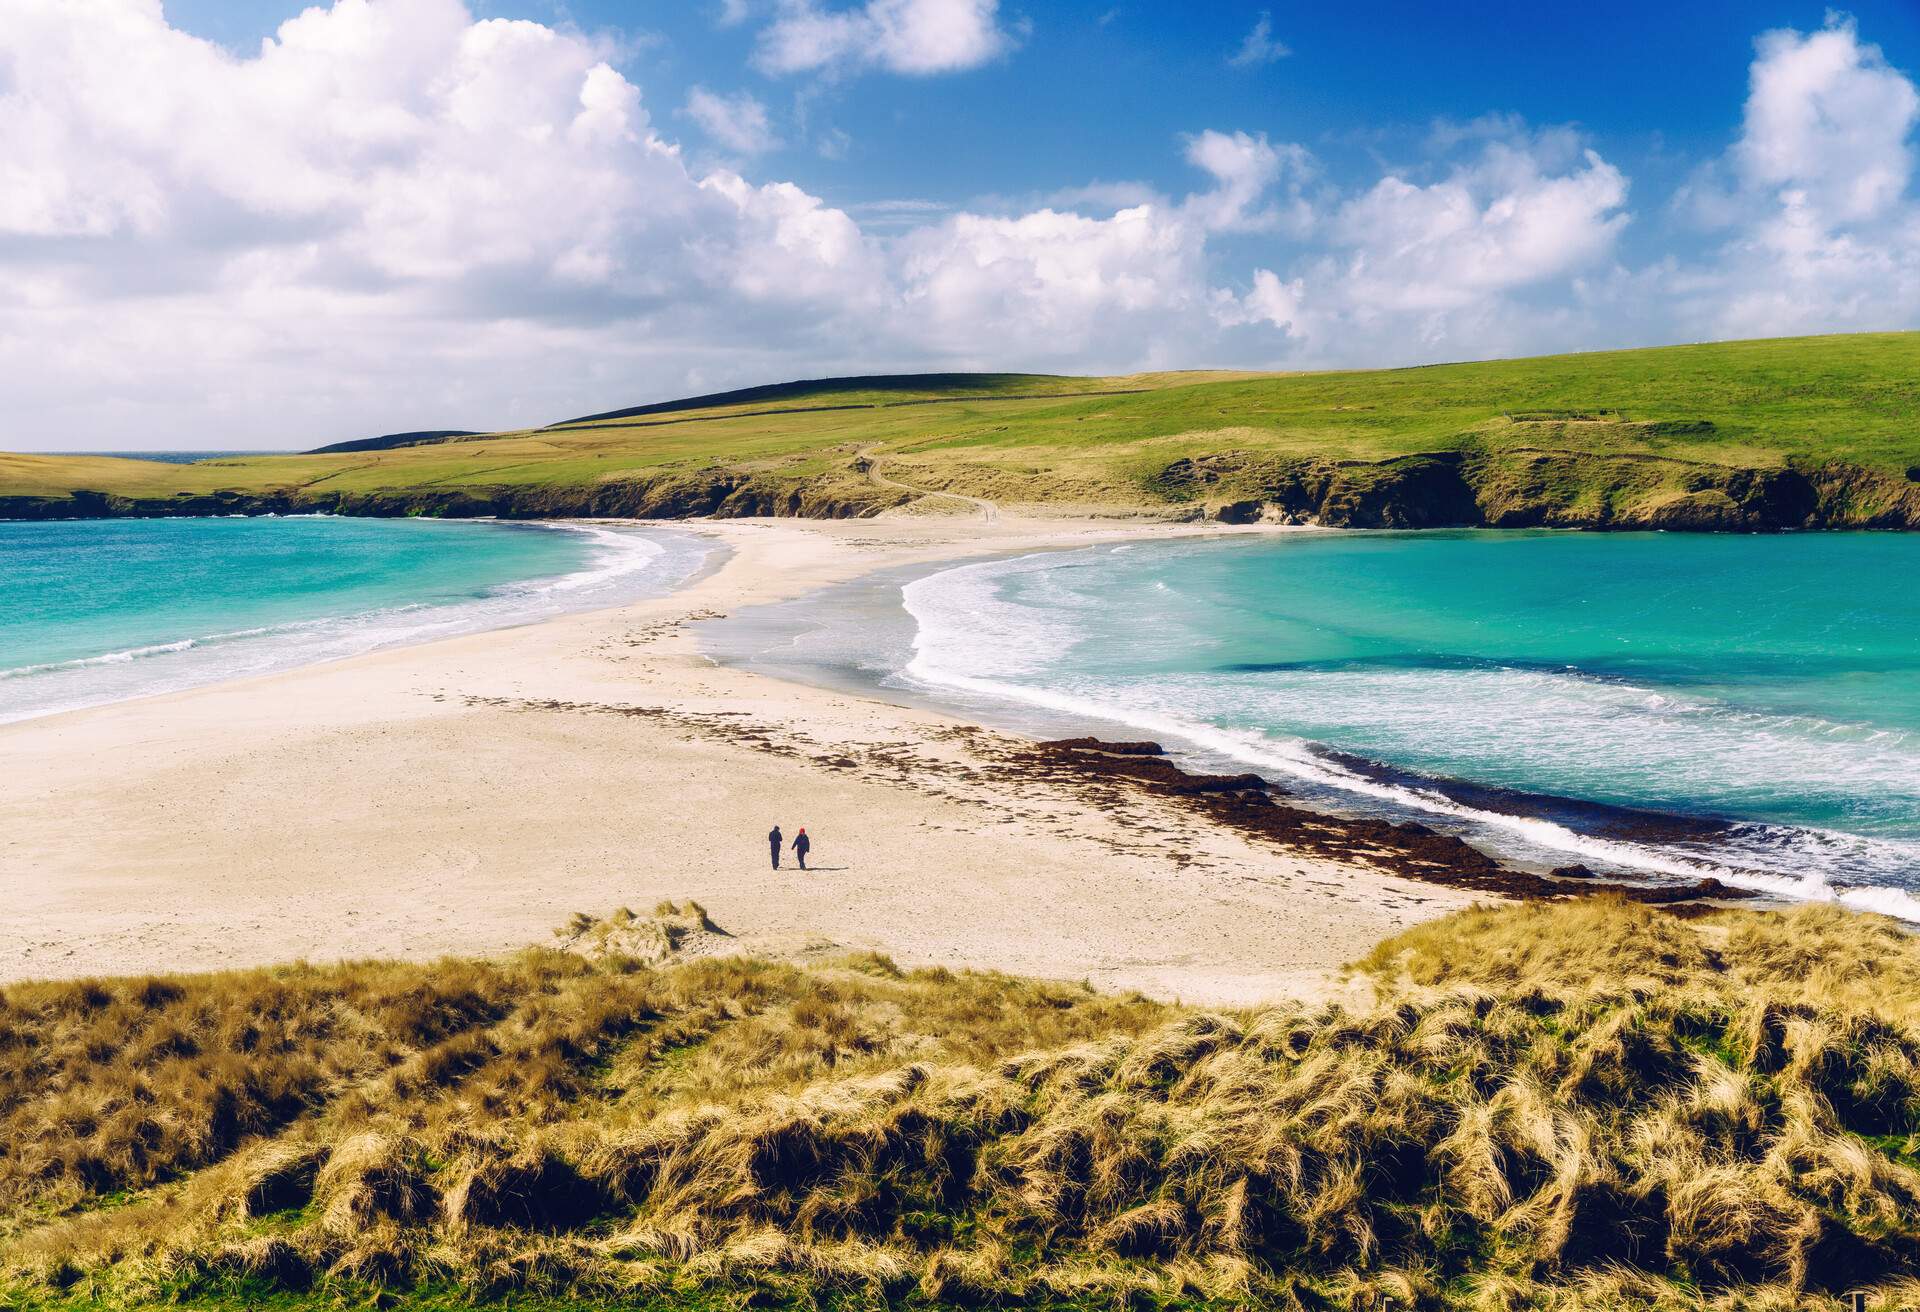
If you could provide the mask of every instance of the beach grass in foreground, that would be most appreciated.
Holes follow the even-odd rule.
[[[1466,911],[1386,941],[1358,968],[1378,998],[1369,1008],[1278,1006],[1220,1013],[994,974],[902,969],[874,954],[800,966],[723,955],[728,941],[695,905],[574,920],[555,945],[498,961],[300,966],[218,975],[11,986],[0,1015],[0,1273],[20,1307],[405,1305],[915,1307],[1797,1307],[1856,1286],[1911,1304],[1920,1293],[1920,945],[1891,923],[1823,907],[1678,918],[1613,900]]]
[[[1093,378],[992,374],[830,380],[751,390],[524,430],[390,447],[173,465],[86,457],[0,455],[0,515],[215,513],[225,510],[321,510],[381,514],[869,514],[939,491],[1015,505],[1236,518],[1263,516],[1358,526],[1420,527],[1435,523],[1702,528],[1911,527],[1920,523],[1920,333],[1892,333],[1713,344],[1400,369],[1284,375],[1182,373]]]

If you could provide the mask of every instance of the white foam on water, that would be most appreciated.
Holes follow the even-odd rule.
[[[212,635],[207,638],[192,638],[166,643],[148,645],[60,662],[52,662],[0,670],[0,680],[25,677],[57,671],[101,665],[123,664],[147,657],[162,655],[188,650],[225,635]]]
[[[1056,552],[958,567],[916,580],[903,588],[903,603],[917,624],[912,656],[902,674],[924,687],[1120,725],[1329,789],[1511,835],[1531,847],[1603,864],[1681,879],[1717,878],[1729,885],[1788,899],[1838,902],[1920,923],[1920,901],[1904,889],[1874,885],[1834,887],[1812,858],[1821,844],[1859,848],[1873,840],[1815,829],[1790,830],[1800,847],[1756,868],[1731,865],[1646,844],[1585,835],[1552,820],[1478,809],[1431,789],[1380,780],[1347,768],[1317,752],[1306,740],[1217,725],[1205,717],[1138,700],[1139,689],[1100,687],[1091,692],[1064,685],[1054,666],[1087,636],[1075,631],[1070,618],[1088,599],[1035,572],[1070,567],[1073,557]],[[1581,695],[1635,704],[1639,713],[1681,718],[1725,714],[1724,708],[1676,694],[1526,671],[1499,671],[1524,683],[1555,679]],[[1001,595],[1002,583],[1016,573],[1039,605],[1010,602]],[[1833,725],[1830,729],[1860,738],[1859,726]],[[1507,685],[1496,692],[1510,698],[1524,690]],[[1906,853],[1906,844],[1884,844],[1888,852]],[[1799,874],[1767,866],[1798,865]]]
[[[585,536],[600,550],[600,558],[583,569],[547,581],[535,580],[504,586],[503,592],[520,591],[536,595],[544,593],[573,593],[612,585],[638,575],[644,575],[656,569],[668,550],[660,541],[599,526],[556,523],[551,528]]]
[[[526,623],[564,613],[616,605],[675,587],[693,573],[703,549],[672,549],[659,538],[597,525],[545,524],[504,526],[501,531],[562,531],[584,536],[592,551],[583,567],[563,575],[507,582],[473,598],[437,604],[409,603],[344,614],[206,634],[62,661],[0,670],[0,724],[348,657],[371,651]]]

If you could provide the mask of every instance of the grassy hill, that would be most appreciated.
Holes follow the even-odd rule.
[[[1859,1286],[1900,1307],[1920,1294],[1920,948],[1895,924],[1824,908],[1676,920],[1623,902],[1591,901],[1467,912],[1386,942],[1363,964],[1379,1002],[1359,1011],[1289,1005],[1215,1013],[1008,976],[901,968],[873,954],[802,967],[702,954],[726,943],[693,905],[570,925],[560,945],[500,961],[293,967],[216,975],[9,986],[0,1009],[0,1299],[18,1308],[455,1306],[678,1308],[1555,1308],[1799,1308]]]
[[[317,509],[370,514],[866,515],[938,490],[1020,506],[1377,526],[1452,524],[1762,528],[1814,526],[1920,527],[1920,333],[1757,341],[1391,370],[1285,375],[1182,373],[1087,379],[1029,375],[937,375],[819,380],[635,407],[538,429],[420,441],[385,449],[215,460],[182,466],[133,461],[0,455],[0,515],[19,517]]]

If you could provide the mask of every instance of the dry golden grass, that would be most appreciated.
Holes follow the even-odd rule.
[[[1827,910],[1679,922],[1626,904],[1596,902],[1467,913],[1391,940],[1369,962],[1384,1000],[1366,1015],[1288,1005],[1220,1015],[989,974],[900,970],[876,955],[805,967],[685,954],[725,943],[694,906],[575,922],[562,935],[576,951],[534,950],[506,962],[296,968],[197,978],[21,986],[0,1007],[0,1272],[22,1304],[301,1301],[342,1298],[570,1300],[641,1306],[1117,1305],[1429,1308],[1800,1307],[1811,1293],[1869,1284],[1896,1298],[1920,1295],[1920,1039],[1911,1014],[1920,951],[1894,926]]]
[[[1661,912],[1608,897],[1564,903],[1533,903],[1494,910],[1477,909],[1420,926],[1379,944],[1361,966],[1376,978],[1417,986],[1471,985],[1486,988],[1548,988],[1560,991],[1606,986],[1649,988],[1706,987],[1749,996],[1761,990],[1783,1001],[1854,1011],[1871,1011],[1908,1025],[1920,1025],[1920,941],[1893,919],[1850,912],[1832,904],[1808,904],[1784,913],[1726,910],[1702,920],[1683,921]]]

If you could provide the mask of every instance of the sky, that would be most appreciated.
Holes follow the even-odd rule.
[[[1771,0],[1608,5],[939,0],[169,0],[0,0],[0,450],[283,449],[415,428],[505,429],[724,387],[859,372],[977,369],[1108,374],[1148,369],[1371,367],[1730,338],[1920,327],[1920,200],[1914,188],[1920,5],[1900,0],[1837,9]]]

